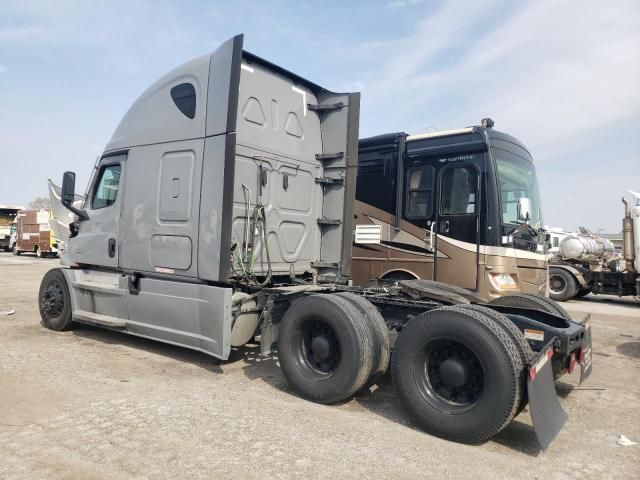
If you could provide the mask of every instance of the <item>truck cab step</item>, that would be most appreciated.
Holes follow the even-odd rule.
[[[127,324],[126,319],[111,316],[83,310],[75,310],[73,313],[73,319],[79,321],[97,325],[115,328],[126,328]]]

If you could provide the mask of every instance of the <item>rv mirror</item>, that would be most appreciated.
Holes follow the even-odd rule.
[[[519,222],[529,223],[531,217],[531,199],[524,197],[520,197],[517,202],[517,218]]]

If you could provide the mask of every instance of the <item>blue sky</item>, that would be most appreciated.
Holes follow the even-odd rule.
[[[76,170],[80,190],[96,157],[100,154],[124,112],[145,88],[167,71],[189,59],[214,50],[220,42],[237,33],[245,33],[245,48],[331,89],[362,91],[361,137],[398,130],[413,133],[478,124],[482,117],[492,116],[498,129],[520,138],[531,150],[537,163],[546,224],[573,229],[579,225],[619,232],[622,208],[620,198],[629,189],[640,189],[640,1],[622,0],[606,3],[595,1],[426,1],[414,0],[346,1],[88,1],[60,0],[54,1],[0,0],[0,203],[26,204],[35,197],[46,195],[46,177],[59,181],[64,170]]]

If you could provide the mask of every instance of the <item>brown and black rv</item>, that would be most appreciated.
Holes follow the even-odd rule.
[[[532,157],[526,147],[515,138],[494,130],[491,119],[484,119],[481,126],[416,135],[401,133],[386,134],[360,140],[355,216],[355,230],[352,273],[354,284],[363,285],[374,279],[397,280],[420,278],[438,281],[473,290],[487,300],[514,293],[548,294],[548,266],[539,191]]]

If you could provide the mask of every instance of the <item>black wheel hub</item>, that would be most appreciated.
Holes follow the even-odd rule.
[[[416,369],[416,381],[427,400],[443,410],[452,411],[473,406],[479,399],[482,393],[484,385],[484,374],[481,363],[473,352],[464,345],[454,340],[446,339],[437,339],[430,342],[425,348],[424,355],[415,360],[423,365],[423,369]]]
[[[64,308],[64,291],[62,287],[55,279],[48,284],[44,291],[40,302],[42,314],[48,318],[55,318],[60,316]]]
[[[306,362],[315,369],[323,373],[332,373],[337,368],[340,358],[340,354],[339,343],[334,331],[329,325],[323,322],[316,321],[314,322],[309,322],[303,326],[303,351]]]

